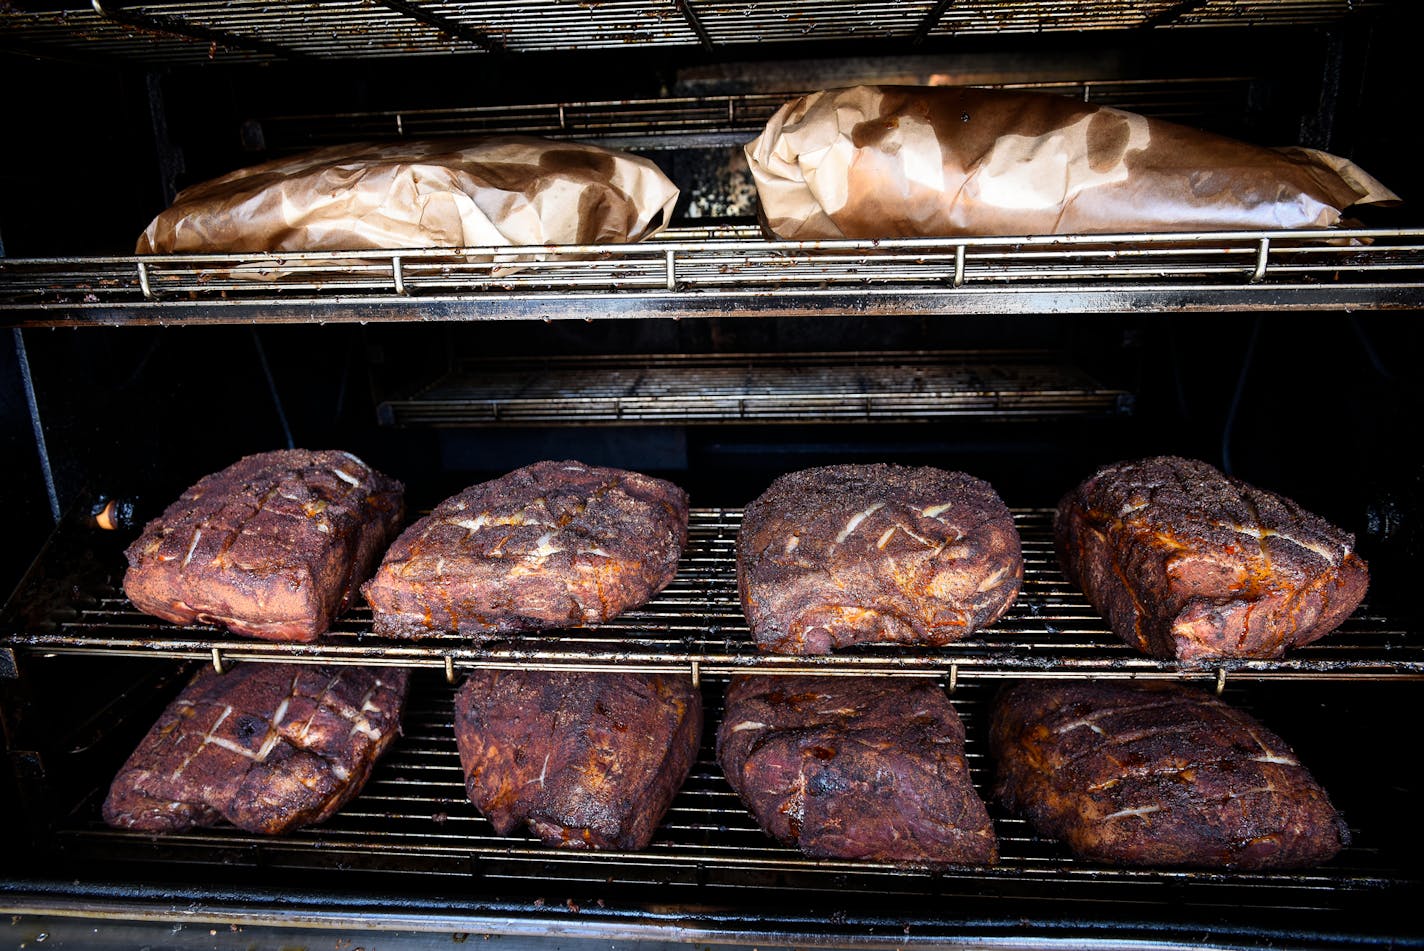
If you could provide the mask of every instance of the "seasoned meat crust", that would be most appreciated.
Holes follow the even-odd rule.
[[[271,640],[312,641],[329,628],[332,620],[348,603],[403,519],[403,485],[372,469],[348,452],[285,450],[246,456],[224,470],[202,478],[154,520],[126,551],[129,567],[122,587],[138,609],[178,624],[214,623],[239,634]]]
[[[479,670],[469,675],[456,697],[456,735],[469,797],[500,834],[508,834],[522,823],[547,844],[566,848],[639,850],[646,847],[695,760],[702,729],[701,695],[688,677],[636,674]]]
[[[768,834],[813,856],[865,860],[934,867],[956,864],[991,864],[997,862],[997,844],[985,807],[971,783],[964,755],[964,729],[943,691],[932,683],[896,678],[788,676],[737,676],[731,680],[717,740],[717,757],[730,784]]]
[[[103,807],[104,820],[112,826],[159,832],[180,831],[225,820],[246,831],[275,834],[326,820],[361,791],[373,765],[397,734],[407,689],[407,672],[402,669],[247,663],[221,675],[209,668],[202,670],[167,708],[115,778]]]
[[[989,484],[962,473],[887,465],[838,465],[795,472],[779,478],[747,508],[738,537],[737,574],[744,613],[760,649],[782,654],[822,654],[858,643],[889,642],[943,645],[965,638],[1003,615],[1017,595],[1024,574],[1019,539],[1010,512]]]
[[[687,537],[687,494],[671,483],[634,472],[546,460],[467,489],[446,500],[400,535],[363,591],[375,613],[375,633],[413,639],[453,630],[481,641],[494,634],[600,623],[646,602],[672,580]]]
[[[1196,664],[1222,658],[1279,658],[1287,648],[1310,643],[1339,626],[1360,603],[1368,583],[1367,565],[1353,550],[1354,538],[1289,500],[1225,475],[1204,462],[1165,456],[1107,466],[1068,494],[1059,504],[1055,521],[1057,551],[1066,571],[1126,643],[1154,656]]]
[[[1078,857],[1112,864],[1258,869],[1307,867],[1327,861],[1349,842],[1348,830],[1321,789],[1284,742],[1252,718],[1200,690],[1167,683],[1122,684],[1024,682],[1002,693],[991,721],[991,752],[997,762],[996,794],[1009,809],[1027,816],[1041,835],[1063,839]]]

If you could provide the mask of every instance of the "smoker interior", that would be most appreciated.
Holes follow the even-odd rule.
[[[242,3],[18,4],[0,14],[7,137],[0,163],[0,317],[13,330],[0,350],[0,480],[12,541],[0,554],[0,587],[16,589],[0,617],[0,694],[8,769],[0,772],[0,886],[4,909],[162,921],[271,921],[341,928],[388,918],[415,929],[791,945],[1148,943],[1243,947],[1424,943],[1408,911],[1424,883],[1408,735],[1424,674],[1424,647],[1410,573],[1419,555],[1420,479],[1415,454],[1424,246],[1415,156],[1423,143],[1400,93],[1416,81],[1404,3],[1320,0],[831,4],[802,2]],[[558,853],[522,835],[496,836],[464,796],[450,725],[452,682],[476,666],[680,671],[698,679],[714,731],[727,676],[810,671],[934,678],[965,718],[974,783],[989,794],[985,714],[999,685],[1023,677],[1142,677],[1190,680],[1247,708],[1292,743],[1348,820],[1355,843],[1324,868],[1278,874],[1111,868],[1080,862],[992,804],[1003,864],[941,873],[807,858],[764,837],[722,779],[708,744],[648,852]],[[346,448],[405,482],[411,511],[529,461],[562,457],[647,471],[684,485],[693,500],[692,543],[674,583],[649,605],[597,630],[549,632],[476,647],[448,638],[416,646],[375,639],[360,607],[317,649],[248,641],[206,628],[178,629],[134,612],[118,591],[124,545],[187,484],[245,454],[288,444]],[[792,92],[862,81],[962,82],[1056,91],[1269,144],[1307,144],[1353,158],[1400,194],[1405,206],[1362,214],[1363,241],[1325,245],[1274,236],[1135,236],[1073,243],[921,241],[810,249],[763,240],[739,147]],[[525,132],[629,148],[655,159],[684,191],[670,232],[599,258],[555,252],[506,274],[447,253],[287,256],[285,283],[243,280],[250,257],[134,260],[133,239],[178,187],[318,144],[417,135]],[[1102,463],[1158,452],[1197,456],[1291,497],[1354,533],[1373,575],[1369,600],[1339,632],[1284,659],[1188,670],[1126,650],[1055,565],[1048,514],[1062,493]],[[781,473],[819,464],[874,461],[937,465],[987,478],[1015,511],[1029,563],[1023,597],[983,638],[942,650],[869,648],[804,662],[758,655],[739,613],[732,562],[739,511]],[[196,665],[283,661],[403,664],[419,669],[402,735],[361,796],[324,826],[269,840],[222,827],[160,838],[106,829],[97,812],[113,773]],[[97,528],[92,513],[110,499],[127,506],[119,530]]]
[[[67,791],[64,820],[37,871],[68,876],[83,868],[86,881],[127,883],[130,898],[144,898],[144,886],[163,883],[181,895],[184,883],[202,882],[215,892],[250,891],[249,903],[282,891],[295,903],[321,891],[374,908],[417,907],[473,916],[498,908],[512,919],[551,916],[595,934],[624,926],[630,914],[653,924],[673,920],[731,935],[785,929],[847,940],[860,928],[862,941],[894,921],[921,940],[986,934],[1027,921],[1066,934],[1129,935],[1171,940],[1252,930],[1324,944],[1346,932],[1374,937],[1400,934],[1396,911],[1412,892],[1403,882],[1417,840],[1368,821],[1381,808],[1408,809],[1409,791],[1387,781],[1374,793],[1348,783],[1349,765],[1330,763],[1329,746],[1343,742],[1338,717],[1362,712],[1359,691],[1347,687],[1329,704],[1288,684],[1226,694],[1268,722],[1289,718],[1301,755],[1310,758],[1350,822],[1355,843],[1326,867],[1306,872],[1249,874],[1155,869],[1113,869],[1081,863],[997,808],[992,812],[1003,857],[990,869],[959,868],[936,874],[871,863],[808,859],[765,838],[727,785],[712,755],[724,679],[703,680],[709,725],[700,757],[648,850],[640,853],[576,853],[552,851],[522,836],[497,836],[466,799],[452,729],[452,689],[436,671],[417,677],[399,742],[378,767],[361,796],[326,824],[275,839],[224,828],[158,837],[106,828],[96,815],[108,783],[93,778],[117,767],[177,683],[173,667],[126,660],[116,678],[126,689],[106,711],[107,725],[80,724],[64,739],[82,751],[89,772]],[[983,752],[987,708],[996,686],[966,681],[954,690],[953,701],[969,732],[968,757],[977,787],[987,789],[991,768]]]

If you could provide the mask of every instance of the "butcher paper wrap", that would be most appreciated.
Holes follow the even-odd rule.
[[[669,222],[679,191],[654,163],[639,157],[582,144],[514,137],[475,140],[433,140],[332,147],[247,168],[183,190],[174,205],[156,217],[138,240],[137,253],[301,251],[635,242],[661,230]]]
[[[1349,205],[1398,201],[1392,193],[1352,162],[1312,149],[1260,147],[1167,122],[1054,95],[957,87],[860,86],[813,93],[786,104],[772,117],[763,133],[745,147],[768,229],[780,238],[797,239],[1319,228],[1334,226]]]

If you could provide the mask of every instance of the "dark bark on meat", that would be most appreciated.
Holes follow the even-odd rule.
[[[1285,498],[1228,477],[1206,463],[1173,457],[1158,457],[1106,467],[1066,496],[1059,504],[1055,525],[1058,552],[1065,569],[1125,642],[1153,656],[1200,664],[1222,658],[1278,658],[1289,648],[1309,643],[1337,628],[1362,601],[1368,582],[1367,565],[1353,550],[1354,538]]]
[[[448,499],[402,533],[363,592],[374,609],[376,633],[413,639],[453,630],[481,641],[497,634],[546,628],[597,624],[643,604],[672,580],[687,537],[688,506],[685,492],[669,482],[622,470],[586,466],[576,462],[540,462],[468,489]]]
[[[212,825],[223,819],[251,832],[275,834],[326,820],[361,790],[373,765],[397,734],[407,687],[407,672],[399,669],[248,663],[220,676],[209,668],[200,672],[165,711],[115,778],[103,808],[104,819],[112,826],[162,832]]]
[[[957,864],[991,864],[997,861],[997,843],[984,805],[972,785],[964,756],[964,729],[944,693],[932,683],[892,678],[743,676],[732,678],[718,735],[718,759],[727,778],[767,834],[810,855],[935,867]]]
[[[1253,719],[1202,691],[1173,684],[1024,683],[1006,691],[997,702],[991,725],[991,751],[997,762],[996,794],[1010,810],[1026,815],[1042,835],[1063,839],[1078,857],[1111,864],[1260,869],[1305,867],[1326,862],[1349,842],[1348,830],[1322,790],[1284,742]]]
[[[942,645],[963,639],[1002,616],[1016,598],[1024,574],[1019,539],[1009,510],[987,483],[959,472],[887,465],[839,465],[796,472],[779,478],[747,508],[738,538],[737,572],[744,613],[760,648],[781,654],[822,654],[857,643],[890,642]]]
[[[348,604],[403,518],[402,484],[371,469],[348,452],[287,450],[252,455],[200,480],[152,522],[126,552],[129,564],[123,590],[139,609],[178,624],[215,623],[240,634],[272,640],[311,641],[328,629],[333,618]]]
[[[456,734],[469,797],[501,835],[524,825],[547,844],[569,848],[640,850],[646,847],[695,760],[702,729],[701,695],[686,676],[483,670],[472,673],[456,695]]]

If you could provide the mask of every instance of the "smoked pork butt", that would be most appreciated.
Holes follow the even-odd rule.
[[[821,654],[859,643],[890,642],[939,646],[963,639],[1002,616],[1017,596],[1023,575],[1020,541],[1010,512],[989,484],[965,474],[928,467],[877,465],[835,465],[782,475],[746,509],[737,544],[737,577],[745,616],[760,649],[781,654]]]
[[[469,798],[502,836],[524,824],[546,844],[567,848],[639,850],[646,847],[695,760],[702,730],[702,698],[689,677],[655,674],[506,670],[478,670],[470,674],[456,696],[456,736]]]
[[[717,739],[717,757],[728,781],[767,834],[812,856],[938,867],[954,864],[991,864],[997,861],[997,842],[984,804],[972,786],[964,756],[964,728],[944,692],[932,682],[900,678],[791,676],[739,676],[732,678]]]
[[[328,629],[333,618],[348,604],[397,529],[403,515],[402,484],[375,471],[349,452],[283,450],[247,456],[221,471],[202,478],[148,525],[126,552],[129,566],[123,584],[125,593],[139,610],[178,624],[213,623],[243,635],[272,640],[311,641]]]
[[[1107,466],[1062,498],[1055,519],[1056,546],[1064,568],[1121,639],[1149,655],[1199,664],[1222,658],[1280,658],[1286,649],[1310,643],[1338,627],[1362,601],[1368,582],[1367,564],[1353,551],[1354,538],[1290,500],[1227,476],[1205,462],[1165,456]]]
[[[687,538],[687,494],[671,483],[630,471],[566,462],[540,462],[459,492],[405,530],[391,547],[373,578],[362,590],[373,609],[375,633],[416,639],[453,631],[480,641],[499,634],[553,627],[595,625],[646,602],[672,579]]]
[[[1049,683],[1025,682],[1005,691],[997,700],[991,723],[991,752],[997,764],[996,794],[1008,808],[1027,817],[1041,835],[1061,839],[1081,858],[1115,865],[1185,866],[1251,870],[1306,867],[1326,862],[1349,842],[1348,830],[1323,791],[1284,742],[1252,718],[1199,689],[1173,684]]]
[[[401,669],[254,663],[243,663],[223,675],[205,667],[171,703],[116,776],[103,807],[104,820],[112,826],[158,832],[175,832],[225,821],[250,832],[276,834],[325,820],[361,791],[373,765],[396,736],[407,689],[408,673]]]

